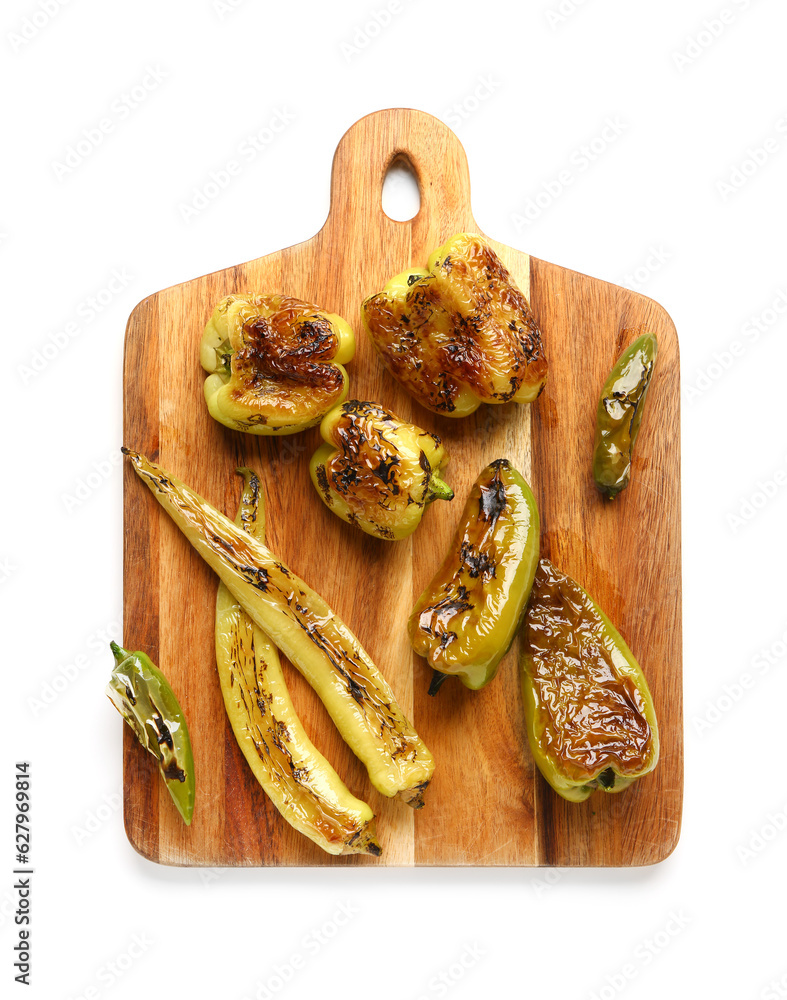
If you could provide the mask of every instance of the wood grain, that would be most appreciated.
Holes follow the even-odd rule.
[[[124,814],[129,841],[144,856],[169,865],[634,865],[655,863],[670,853],[679,835],[683,779],[682,742],[679,377],[677,336],[665,310],[643,296],[538,260],[489,239],[533,305],[551,365],[547,389],[533,406],[484,407],[465,421],[438,418],[419,407],[383,369],[361,328],[361,300],[409,265],[423,265],[432,250],[458,231],[480,231],[471,214],[468,168],[463,148],[449,128],[425,113],[399,109],[368,115],[346,132],[334,156],[329,217],[320,233],[305,243],[162,291],[140,302],[128,321],[125,359],[125,444],[151,456],[233,517],[239,497],[238,464],[259,470],[266,493],[268,542],[274,551],[324,597],[359,636],[436,758],[437,768],[425,808],[418,813],[375,792],[313,692],[285,662],[294,702],[311,736],[356,795],[367,800],[377,814],[383,857],[331,858],[285,824],[250,774],[225,719],[213,652],[214,577],[127,466],[125,477],[124,645],[147,650],[170,678],[189,718],[196,763],[197,799],[193,825],[185,828],[160,784],[154,763],[124,727]],[[412,605],[443,557],[471,484],[484,465],[505,455],[530,481],[541,506],[543,552],[586,587],[618,625],[648,674],[660,722],[663,755],[656,772],[620,795],[595,795],[582,805],[564,803],[542,781],[526,748],[515,644],[493,683],[478,693],[448,681],[434,700],[426,695],[430,672],[410,650],[404,627]],[[205,324],[219,298],[231,292],[277,291],[309,300],[346,317],[357,331],[358,351],[349,367],[352,397],[375,400],[444,438],[452,459],[446,476],[458,495],[454,504],[434,504],[411,540],[393,543],[372,539],[335,518],[322,504],[309,482],[308,461],[319,440],[318,430],[279,439],[239,434],[214,423],[204,405],[198,347]],[[615,503],[603,503],[589,478],[595,404],[606,374],[625,343],[644,328],[658,334],[660,354],[638,443],[633,483]],[[394,222],[381,211],[381,190],[386,171],[395,158],[409,162],[421,188],[421,209],[410,222]]]

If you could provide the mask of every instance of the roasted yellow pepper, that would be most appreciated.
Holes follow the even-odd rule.
[[[435,767],[433,758],[396,701],[390,687],[356,637],[321,596],[306,585],[261,542],[228,519],[187,486],[143,456],[124,448],[135,470],[196,551],[218,575],[243,610],[299,670],[320,697],[343,738],[366,767],[372,784],[386,797],[397,796],[414,808],[420,808]]]
[[[452,500],[454,493],[441,478],[440,473],[448,459],[439,437],[416,426],[399,420],[393,413],[376,403],[350,400],[331,410],[322,421],[320,429],[325,442],[313,455],[310,465],[311,478],[323,502],[340,518],[379,538],[397,540],[407,537],[416,529],[427,505],[436,499]]]
[[[269,435],[294,433],[319,423],[328,410],[347,396],[349,379],[343,365],[352,359],[355,349],[354,333],[348,323],[336,314],[323,312],[313,305],[288,296],[233,294],[221,300],[207,324],[200,347],[201,365],[209,374],[203,386],[209,411],[216,420],[230,428],[251,433]]]
[[[457,234],[432,253],[426,269],[411,269],[392,278],[381,292],[366,299],[362,307],[364,325],[388,371],[426,408],[443,415],[461,418],[475,411],[482,402],[498,404],[510,402],[531,403],[544,387],[548,368],[538,328],[526,299],[495,252],[476,234]]]
[[[232,730],[251,770],[284,819],[331,855],[362,853],[380,856],[372,810],[365,802],[355,798],[330,764],[312,744],[292,703],[276,647],[262,630],[249,618],[223,582],[219,583],[216,606],[216,661],[225,706]],[[245,482],[242,499],[235,523],[264,544],[264,514],[260,482],[250,469],[239,469]]]

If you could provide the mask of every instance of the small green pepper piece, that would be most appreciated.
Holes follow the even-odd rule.
[[[526,727],[533,759],[544,777],[556,792],[568,801],[585,801],[597,787],[607,792],[619,792],[655,767],[659,756],[658,728],[653,703],[644,674],[622,636],[588,594],[577,582],[555,568],[548,560],[542,558],[536,572],[523,629],[521,675]]]
[[[447,674],[456,674],[469,689],[479,689],[492,680],[519,627],[529,595],[539,557],[539,517],[536,501],[525,480],[506,459],[498,459],[482,471],[472,488],[450,548],[439,570],[415,605],[408,624],[411,645],[418,654],[424,656],[436,672],[428,693],[435,694]]]
[[[647,393],[657,354],[657,337],[652,334],[644,334],[634,341],[622,354],[605,382],[598,405],[593,463],[593,475],[597,488],[611,500],[629,484],[633,449],[638,434]]]
[[[128,651],[111,641],[110,646],[115,658],[115,666],[106,690],[107,696],[135,733],[141,745],[158,760],[161,774],[176,806],[186,824],[190,825],[193,813],[195,793],[193,756],[187,724],[182,710],[166,678],[145,653]]]

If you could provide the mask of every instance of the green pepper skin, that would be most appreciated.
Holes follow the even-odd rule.
[[[632,343],[622,354],[605,382],[598,405],[593,463],[593,475],[596,485],[604,496],[611,499],[618,495],[629,484],[633,449],[637,438],[658,349],[656,335],[644,334]]]
[[[438,572],[418,600],[407,624],[411,643],[416,653],[425,657],[436,673],[430,692],[435,694],[443,675],[457,675],[469,689],[478,690],[493,679],[521,624],[538,561],[540,540],[539,517],[536,501],[525,480],[506,459],[498,459],[483,470],[473,486],[449,550]]]
[[[186,825],[190,825],[193,815],[195,795],[194,764],[189,732],[184,714],[166,678],[143,652],[128,652],[113,641],[110,645],[116,662],[106,692],[110,700],[133,730],[142,746],[158,760],[160,772],[176,806]]]
[[[642,670],[616,627],[576,581],[542,558],[538,566],[523,628],[521,679],[527,734],[534,761],[548,783],[566,800],[577,802],[587,799],[596,788],[617,793],[655,768],[659,754],[658,728],[652,698]]]

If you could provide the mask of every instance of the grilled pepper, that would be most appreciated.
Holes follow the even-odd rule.
[[[564,798],[577,802],[585,800],[597,788],[616,793],[656,767],[659,751],[658,727],[651,696],[641,668],[616,628],[578,583],[544,559],[539,563],[525,620],[521,675],[527,733],[534,760],[547,782]]]
[[[608,498],[613,498],[629,484],[633,449],[638,434],[648,390],[657,354],[657,337],[652,334],[645,334],[633,342],[623,353],[609,375],[602,391],[597,410],[595,442],[593,461],[593,476],[598,489]]]
[[[285,820],[331,855],[362,853],[378,855],[382,852],[375,837],[374,818],[370,806],[354,797],[325,758],[312,745],[293,706],[282,671],[277,649],[265,633],[251,621],[222,581],[217,591],[215,636],[217,668],[228,718],[239,745],[254,775]],[[248,469],[239,469],[245,484],[236,523],[259,541],[264,542],[264,513],[258,477]]]
[[[483,470],[473,487],[444,563],[417,602],[409,620],[409,637],[414,650],[436,670],[429,693],[434,695],[447,674],[456,674],[469,689],[480,689],[493,678],[520,625],[534,577],[539,554],[539,517],[536,502],[525,480],[506,459],[498,459]]]
[[[195,794],[194,763],[188,728],[184,714],[172,689],[162,673],[143,652],[129,652],[113,641],[110,646],[116,662],[105,693],[134,732],[142,746],[157,759],[161,775],[184,822],[189,826],[193,815]]]
[[[140,454],[123,449],[134,465],[134,469],[199,554],[218,575],[247,614],[299,670],[320,697],[343,738],[366,767],[372,784],[384,795],[400,797],[414,807],[420,807],[434,769],[433,758],[395,700],[392,690],[354,635],[327,604],[265,546],[236,525],[180,481]]]
[[[538,329],[526,299],[495,252],[475,234],[457,234],[431,254],[426,269],[412,269],[393,277],[381,292],[366,299],[361,307],[365,326],[386,368],[425,408],[446,416],[465,417],[484,403],[532,402],[545,385],[548,368]]]
[[[314,454],[310,463],[311,478],[321,499],[340,518],[379,538],[397,540],[407,537],[416,529],[427,505],[436,499],[452,500],[454,493],[440,477],[440,472],[447,463],[447,456],[439,437],[403,421],[377,403],[350,400],[331,410],[322,421],[320,430],[325,442]]]
[[[217,421],[235,430],[268,435],[294,433],[317,424],[328,410],[347,396],[348,378],[343,365],[353,358],[355,347],[354,334],[347,322],[337,315],[320,311],[317,306],[283,295],[231,294],[220,301],[206,327],[200,349],[200,363],[209,374],[204,384],[204,392],[209,411]]]

